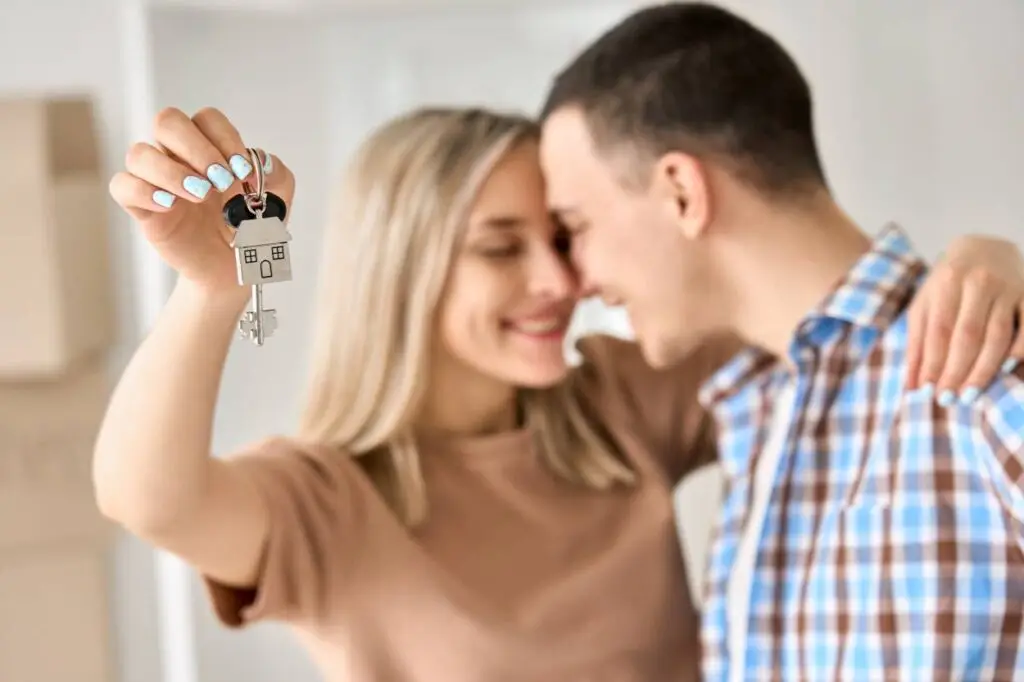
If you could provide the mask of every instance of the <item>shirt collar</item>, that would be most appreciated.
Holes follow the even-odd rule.
[[[901,314],[913,296],[927,267],[915,251],[906,233],[894,223],[885,226],[875,238],[869,251],[863,255],[832,291],[802,322],[798,328],[797,337],[803,336],[819,319],[830,319],[845,322],[855,326],[880,330],[887,329]]]
[[[792,345],[793,349],[820,347],[834,332],[837,323],[881,331],[887,329],[901,314],[912,298],[927,267],[916,253],[906,233],[895,224],[887,224],[874,239],[870,248],[854,265],[825,298],[803,318],[797,328]],[[764,381],[778,363],[775,357],[761,349],[748,348],[711,376],[700,389],[699,401],[706,409],[736,394],[743,387]]]

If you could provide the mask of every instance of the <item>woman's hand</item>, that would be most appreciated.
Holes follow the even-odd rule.
[[[914,300],[909,311],[908,390],[933,385],[940,404],[949,405],[957,399],[970,403],[1000,371],[1007,371],[1024,357],[1024,258],[1015,244],[1006,240],[972,236],[957,238],[937,265]]]
[[[167,263],[183,277],[206,292],[239,291],[240,295],[248,295],[237,283],[234,252],[230,245],[235,230],[225,223],[222,213],[224,202],[242,191],[241,180],[254,181],[255,177],[249,154],[239,132],[223,113],[213,108],[204,108],[190,118],[177,108],[166,108],[156,116],[154,127],[155,144],[137,142],[127,153],[125,170],[116,174],[110,182],[110,194],[138,223],[147,239]],[[266,173],[267,190],[281,197],[290,209],[294,191],[294,177],[278,158],[260,154]]]

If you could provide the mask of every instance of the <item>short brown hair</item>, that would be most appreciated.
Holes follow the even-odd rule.
[[[826,182],[815,142],[810,87],[792,58],[777,41],[742,18],[709,3],[673,2],[640,9],[598,38],[556,76],[542,113],[542,119],[565,107],[579,107],[600,152],[625,151],[637,160],[652,160],[672,150],[725,161],[739,177],[768,194],[791,194],[820,189]]]

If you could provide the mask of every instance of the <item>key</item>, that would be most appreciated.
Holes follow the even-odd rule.
[[[262,345],[265,338],[273,334],[277,327],[276,311],[272,309],[263,309],[262,304],[262,285],[253,285],[254,293],[254,309],[246,312],[239,322],[239,331],[242,338],[252,339],[258,345]]]
[[[254,192],[244,183],[245,194],[234,197],[224,205],[225,221],[237,230],[232,245],[235,251],[237,277],[240,285],[253,287],[252,310],[247,311],[239,322],[240,335],[261,345],[277,328],[276,310],[264,308],[262,285],[292,280],[289,244],[291,237],[283,220],[287,210],[283,201],[275,195],[263,192],[264,181],[262,164],[255,150],[249,149],[257,177],[257,186]]]

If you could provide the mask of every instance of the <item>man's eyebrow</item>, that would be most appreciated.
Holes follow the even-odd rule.
[[[549,209],[550,215],[554,218],[559,219],[563,219],[567,217],[580,217],[580,212],[575,207],[567,206],[550,206]]]

